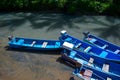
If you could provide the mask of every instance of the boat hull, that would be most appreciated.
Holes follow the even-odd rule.
[[[108,51],[112,52],[116,54],[120,55],[120,47],[114,44],[102,39],[103,38],[100,38],[89,33],[90,34],[84,33],[84,37],[83,40],[91,44],[93,44],[93,45],[105,50]],[[108,45],[105,47],[103,46]]]
[[[85,53],[83,54],[91,55],[97,57],[101,59],[106,59],[106,60],[115,62],[120,63],[120,56],[111,52],[107,51],[104,50],[93,45],[89,44],[86,42],[84,42],[67,34],[68,33],[63,33],[65,34],[61,34],[61,37],[60,35],[59,40],[67,42],[73,44],[74,46],[73,50],[75,50],[75,49],[79,51]],[[80,43],[82,44],[78,47],[77,45],[79,44]],[[77,49],[76,47],[77,46]]]
[[[75,57],[74,58],[69,57],[68,55],[66,54],[67,52],[63,52],[63,53],[61,53],[61,56],[63,60],[65,60],[65,62],[69,63],[75,66],[74,67],[79,68],[79,67],[84,67],[86,69],[92,70],[96,74],[102,77],[106,80],[107,79],[107,77],[109,77],[112,78],[114,80],[120,79],[120,76],[117,75],[112,73],[103,72],[103,71],[89,66],[89,65],[83,65],[84,64],[74,59]],[[90,56],[89,57],[87,56],[87,57],[83,56],[82,57],[78,57],[78,54],[76,54],[76,57],[78,57],[79,59],[81,58],[81,59],[86,60],[88,61],[90,58],[93,58],[95,60],[94,63],[96,63],[97,65],[102,66],[103,63],[106,63],[106,61],[105,60],[102,60],[101,61],[98,58],[95,58]],[[109,62],[107,63],[108,64],[110,65],[110,67],[113,67],[111,69],[114,68],[116,66],[116,67],[120,67],[119,64],[114,64],[114,63],[111,63]],[[97,78],[99,80],[104,80],[100,78],[95,76],[95,75],[93,75],[94,78]],[[119,69],[117,69],[113,71],[117,71],[117,74],[119,72]],[[111,65],[113,65],[111,66]],[[64,50],[65,51],[65,50]],[[69,51],[68,51],[69,52]],[[83,58],[84,57],[84,58]],[[89,58],[89,59],[88,59]],[[117,66],[116,65],[117,65]],[[120,74],[120,73],[119,73]]]
[[[20,49],[33,50],[61,50],[61,46],[63,42],[58,40],[44,40],[34,39],[24,38],[20,38],[16,37],[18,38],[14,38],[8,42],[9,47],[11,48]]]

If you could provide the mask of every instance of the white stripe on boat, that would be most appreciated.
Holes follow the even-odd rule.
[[[78,43],[75,47],[75,48],[79,48],[82,44],[83,43]]]
[[[33,41],[31,45],[29,46],[33,47],[36,42],[37,41]]]
[[[91,47],[89,46],[83,51],[87,53],[91,50]]]
[[[48,42],[43,42],[42,47],[45,48],[47,46]]]
[[[104,49],[108,47],[109,46],[105,44],[103,47],[100,48]]]
[[[117,49],[114,53],[117,54],[120,52],[120,50]]]
[[[91,66],[92,66],[94,59],[92,58],[90,58],[88,62],[88,65]]]
[[[109,64],[103,64],[103,66],[102,70],[106,72],[109,72]]]
[[[107,80],[113,80],[111,78],[107,77]]]

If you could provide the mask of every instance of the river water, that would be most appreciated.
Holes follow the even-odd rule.
[[[71,35],[80,39],[84,38],[83,37],[82,32],[84,31],[88,31],[95,35],[105,39],[115,44],[120,45],[120,18],[116,17],[104,16],[88,16],[84,15],[80,16],[74,16],[62,14],[49,13],[26,13],[21,12],[17,13],[0,13],[0,80],[69,80],[71,76],[74,76],[70,73],[73,71],[73,68],[64,64],[60,63],[59,60],[60,55],[58,54],[47,53],[47,54],[43,52],[37,52],[16,51],[6,50],[7,42],[8,42],[7,37],[10,35],[22,37],[34,38],[43,39],[58,39],[61,30],[67,30],[67,32]],[[76,80],[78,80],[77,77]]]

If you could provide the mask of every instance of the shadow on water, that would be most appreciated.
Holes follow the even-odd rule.
[[[100,34],[99,35],[99,36],[105,39],[106,39],[111,36],[115,38],[120,39],[120,32],[119,34],[120,28],[120,19],[115,17],[101,16],[88,16],[82,15],[84,16],[70,15],[61,14],[49,13],[50,14],[46,13],[26,13],[23,12],[19,13],[14,13],[0,14],[0,27],[6,27],[10,28],[8,29],[12,31],[14,30],[18,27],[22,26],[22,25],[26,24],[27,21],[33,29],[39,29],[46,28],[46,32],[49,31],[51,31],[57,29],[64,29],[65,27],[73,29],[72,28],[80,29],[81,24],[85,24],[89,23],[96,24],[102,27],[98,28],[97,25],[94,29],[92,28],[89,30],[94,31]],[[103,19],[99,19],[103,17],[104,17]],[[78,24],[80,25],[76,25],[76,23]],[[88,24],[87,26],[89,26]]]
[[[47,31],[50,31],[56,29],[60,29],[58,28],[64,29],[65,26],[69,28],[79,28],[79,27],[74,25],[73,22],[74,24],[74,19],[78,16],[74,16],[59,14],[60,15],[53,14],[49,15],[51,14],[45,14],[41,16],[36,18],[36,20],[34,20],[33,25],[32,27],[36,29],[39,28],[47,27]]]
[[[29,22],[31,27],[34,29],[42,28],[46,27],[47,28],[46,31],[50,31],[56,29],[60,29],[58,28],[63,29],[65,28],[63,27],[74,28],[79,28],[79,27],[74,25],[73,22],[74,24],[74,19],[78,17],[76,16],[66,15],[62,14],[56,15],[58,14],[51,14],[41,13],[43,14],[39,13],[12,13],[8,14],[4,14],[6,15],[2,16],[3,15],[3,13],[0,17],[3,17],[0,19],[0,26],[3,27],[7,27],[5,26],[10,27],[8,28],[12,31],[18,27],[21,26],[27,22]]]
[[[17,13],[19,14],[11,13],[9,14],[4,14],[6,15],[1,14],[4,16],[0,16],[3,18],[1,20],[0,18],[1,25],[0,23],[0,27],[6,27],[6,26],[10,28],[8,29],[12,31],[23,24],[28,20],[32,22],[32,19],[36,16],[33,14],[25,14]]]
[[[93,30],[100,32],[100,37],[104,38],[105,39],[106,39],[111,36],[115,38],[116,38],[120,39],[120,32],[119,34],[120,28],[120,24],[116,24],[114,25],[104,27],[106,28],[101,28],[95,29]]]
[[[93,23],[101,26],[102,27],[98,28],[97,27],[93,29],[91,29],[91,31],[95,31],[95,32],[99,33],[99,36],[105,39],[109,38],[107,37],[112,37],[120,40],[120,19],[118,18],[115,19],[115,17],[107,17],[107,16],[103,19],[99,19],[99,17],[89,17],[93,20],[91,20],[86,23]]]

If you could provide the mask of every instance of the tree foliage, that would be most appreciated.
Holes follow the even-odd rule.
[[[0,10],[4,11],[8,11],[25,10],[23,11],[27,10],[31,10],[38,11],[42,10],[46,11],[44,10],[62,11],[66,13],[86,13],[90,14],[88,13],[103,14],[105,13],[110,14],[120,14],[120,7],[119,3],[120,5],[120,0],[0,0],[1,1],[0,4]]]

